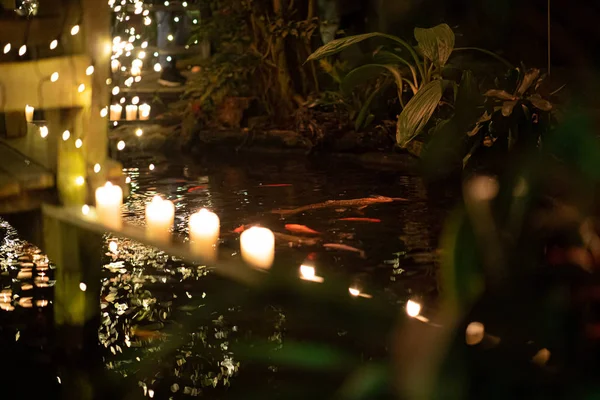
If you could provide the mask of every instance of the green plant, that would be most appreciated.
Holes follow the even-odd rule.
[[[407,42],[395,36],[381,33],[368,33],[335,40],[321,47],[310,56],[307,61],[318,60],[336,54],[353,45],[372,38],[381,38],[390,41],[397,46],[389,50],[383,46],[374,52],[373,63],[360,66],[349,73],[342,83],[342,87],[352,87],[373,79],[383,74],[393,77],[398,89],[398,97],[403,109],[398,119],[396,139],[399,146],[404,147],[423,131],[440,103],[445,90],[452,82],[443,79],[443,71],[453,52],[457,50],[480,50],[508,63],[494,54],[485,50],[476,48],[455,48],[455,34],[446,23],[430,28],[415,28],[414,35],[418,45],[416,49]],[[405,86],[411,91],[413,97],[405,104],[404,98]]]

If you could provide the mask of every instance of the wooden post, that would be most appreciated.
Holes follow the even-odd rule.
[[[57,344],[61,351],[63,358],[60,363],[63,368],[60,377],[65,389],[62,398],[88,400],[94,398],[92,387],[94,372],[99,367],[93,363],[98,363],[101,358],[96,356],[98,349],[98,330],[100,318],[100,277],[102,253],[102,235],[83,230],[54,218],[44,212],[44,248],[50,259],[54,261],[57,267],[55,272],[56,282],[54,293],[54,321],[56,329]]]

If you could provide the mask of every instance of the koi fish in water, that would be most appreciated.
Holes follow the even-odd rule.
[[[372,218],[348,217],[350,218],[343,218],[339,219],[339,221],[358,222],[381,223],[380,222],[382,221],[380,219]]]
[[[291,184],[262,184],[257,187],[269,187],[273,188],[278,187],[290,187],[293,185]]]
[[[311,234],[318,235],[321,233],[308,227],[303,225],[293,224],[285,224],[285,229],[295,233]]]
[[[187,193],[191,193],[195,191],[206,189],[206,186],[194,186],[196,187],[189,188],[187,191]]]
[[[364,251],[360,249],[350,246],[342,244],[329,243],[322,246],[327,249],[328,249],[344,251],[348,251],[358,253],[361,258],[366,258],[366,255]]]
[[[236,233],[241,233],[246,229],[245,225],[243,225],[239,226],[240,227],[234,229],[233,232]]]

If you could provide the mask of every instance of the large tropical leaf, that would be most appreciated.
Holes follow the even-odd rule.
[[[454,48],[455,42],[455,35],[451,28],[446,24],[441,24],[431,28],[415,28],[414,35],[419,45],[421,51],[425,57],[440,67],[444,66],[449,58]]]
[[[413,48],[405,41],[395,36],[377,32],[362,34],[334,40],[326,44],[318,49],[308,57],[307,62],[316,60],[336,54],[344,50],[349,47],[365,40],[377,37],[388,39],[393,41],[401,45],[409,51],[422,77],[425,75],[419,63],[419,57]]]
[[[552,105],[553,104],[548,101],[544,99],[538,94],[531,95],[528,99],[532,104],[535,107],[541,110],[546,112],[551,111],[553,107]]]
[[[515,100],[516,97],[507,92],[503,90],[495,89],[489,89],[484,95],[484,96],[489,97],[494,97],[498,99],[506,101],[510,101]]]
[[[412,99],[408,103],[398,118],[396,139],[399,146],[404,147],[422,131],[433,114],[439,103],[442,97],[443,91],[443,86],[441,81],[435,80],[422,87]]]
[[[517,91],[517,96],[522,96],[531,86],[538,78],[540,75],[540,70],[538,69],[530,69],[525,75]]]

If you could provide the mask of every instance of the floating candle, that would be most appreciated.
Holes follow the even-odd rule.
[[[25,110],[26,120],[27,122],[31,122],[33,121],[34,111],[34,107],[27,105],[26,104]]]
[[[191,243],[191,250],[196,254],[203,256],[208,260],[216,260],[216,248],[220,230],[220,221],[217,215],[205,209],[203,209],[198,212],[190,216],[189,223],[189,235]]]
[[[100,222],[114,229],[120,229],[122,225],[121,209],[123,198],[123,194],[122,189],[118,186],[116,186],[109,182],[107,182],[103,187],[99,187],[95,192],[96,202],[96,210],[97,216]]]
[[[139,120],[149,120],[150,116],[151,108],[151,106],[147,104],[143,104],[139,106],[140,116]]]
[[[154,196],[151,202],[146,205],[146,231],[149,239],[165,242],[168,242],[170,238],[170,231],[173,225],[174,219],[174,206],[172,202],[167,200],[163,200],[160,196]]]
[[[272,265],[274,258],[274,247],[275,241],[273,233],[267,228],[253,227],[241,233],[240,240],[241,252],[244,260],[249,264],[255,267],[265,269],[269,269]]]
[[[116,120],[120,120],[121,119],[122,109],[123,109],[121,105],[117,104],[110,106],[110,119],[114,121]]]
[[[138,106],[134,105],[127,105],[126,108],[126,120],[130,121],[132,120],[136,120],[137,118]]]

